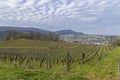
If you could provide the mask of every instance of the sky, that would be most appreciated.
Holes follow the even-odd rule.
[[[5,26],[24,27],[33,27],[47,30],[56,31],[56,30],[71,29],[79,32],[83,32],[89,34],[99,34],[120,35],[120,0],[0,0],[0,26]]]

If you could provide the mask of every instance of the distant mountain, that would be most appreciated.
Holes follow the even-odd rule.
[[[8,31],[14,30],[20,32],[31,32],[29,31],[36,32],[47,33],[51,31],[44,30],[37,28],[28,28],[20,27],[16,27],[4,26],[0,26],[0,40],[1,40],[7,35]]]
[[[44,32],[42,33],[51,32],[49,31],[36,28],[30,28],[18,27],[10,27],[6,26],[8,27],[4,26],[0,26],[0,31],[7,31],[14,30],[22,32],[27,32],[31,31],[38,32]]]
[[[5,36],[8,36],[9,32],[9,31],[14,32],[14,31],[18,32],[19,34],[15,33],[11,33],[16,35],[14,35],[16,39],[20,39],[18,37],[28,39],[40,39],[57,40],[59,34],[59,38],[61,41],[76,42],[89,43],[87,44],[92,43],[93,40],[96,41],[96,45],[98,43],[101,43],[101,41],[107,42],[105,41],[109,40],[109,37],[111,36],[101,35],[95,35],[85,34],[81,32],[76,32],[72,30],[63,30],[55,31],[54,34],[55,32],[54,37],[53,34],[52,34],[48,34],[53,36],[52,38],[47,36],[49,35],[47,34],[50,32],[52,31],[50,31],[37,28],[33,28],[17,27],[1,26],[0,27],[0,40],[8,39],[12,39],[8,37]],[[22,36],[20,37],[20,34],[19,36],[20,32]],[[25,36],[24,34],[25,32]],[[56,34],[58,35],[55,35]]]
[[[73,34],[84,35],[84,33],[80,32],[76,32],[72,30],[58,30],[60,31],[55,31],[56,34],[60,35]]]

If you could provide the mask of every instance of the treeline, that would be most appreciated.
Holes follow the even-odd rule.
[[[113,43],[114,44],[117,46],[120,46],[120,39],[116,39]]]
[[[42,32],[28,31],[23,31],[25,32],[15,30],[11,30],[9,31],[8,31],[4,39],[5,40],[11,40],[20,39],[24,39],[37,40],[46,40],[55,41],[59,41],[59,35],[56,34],[52,32]]]

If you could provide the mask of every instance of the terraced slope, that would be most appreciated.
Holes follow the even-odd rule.
[[[76,44],[60,42],[39,41],[32,40],[14,40],[12,41],[0,42],[0,80],[111,80],[117,80],[118,78],[118,57],[120,56],[119,51],[120,53],[120,47],[117,48],[113,50],[111,46],[104,46],[90,45]]]

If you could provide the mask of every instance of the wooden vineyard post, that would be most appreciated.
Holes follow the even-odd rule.
[[[98,53],[98,60],[99,64],[102,57],[101,53]]]
[[[46,51],[46,68],[48,71],[49,67],[49,62],[48,53]]]
[[[68,52],[66,57],[67,57],[66,63],[67,65],[67,70],[69,73],[70,69],[70,53]]]
[[[118,80],[120,80],[120,56],[118,59]]]
[[[31,64],[31,59],[30,52],[26,57],[26,68],[30,69],[34,69],[33,68]]]
[[[84,60],[85,56],[84,52],[82,52],[82,64],[84,64]]]

